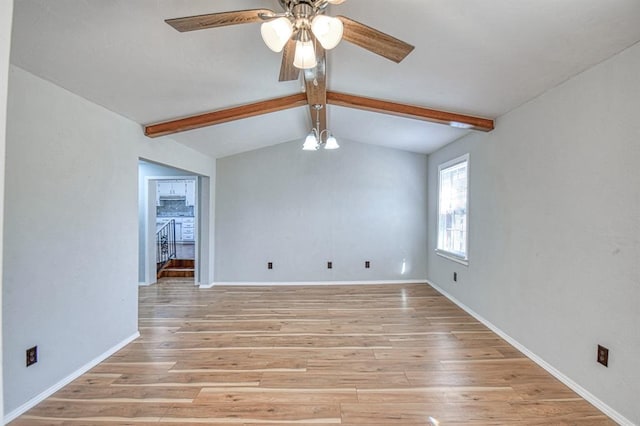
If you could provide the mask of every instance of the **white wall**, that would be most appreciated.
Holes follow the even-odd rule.
[[[132,141],[139,136],[139,128],[134,124],[17,68],[11,67],[9,92],[5,212],[4,257],[4,334],[5,408],[9,412],[137,331],[136,281],[137,273],[137,216],[129,214],[132,206],[137,206],[137,159]],[[25,350],[35,345],[39,347],[39,363],[27,369],[24,364]]]
[[[4,257],[4,386],[6,412],[10,415],[20,407],[136,333],[137,329],[138,253],[138,158],[142,157],[191,170],[210,177],[215,169],[213,160],[169,140],[148,140],[138,125],[12,65],[10,72],[8,120],[5,212]],[[24,364],[25,349],[38,344],[40,359],[36,365],[26,368]]]
[[[215,196],[216,192],[215,183],[215,170],[211,177],[204,176],[200,178],[198,189],[199,193],[198,216],[199,214],[199,234],[200,238],[197,243],[201,261],[198,267],[200,285],[204,287],[210,287],[214,282],[215,234],[215,206],[216,200]],[[215,161],[212,163],[215,168]]]
[[[426,275],[426,231],[427,161],[424,155],[344,141],[340,150],[310,152],[301,150],[301,143],[296,141],[220,159],[217,163],[216,240],[216,282],[265,282],[396,280],[424,279]],[[267,262],[274,262],[274,270],[267,270]],[[365,260],[371,261],[371,269],[364,269]],[[333,261],[333,269],[327,269],[327,261]],[[406,264],[404,275],[402,269],[403,260]]]
[[[640,201],[640,83],[640,45],[636,45],[498,119],[495,131],[487,134],[473,134],[448,146],[429,157],[429,237],[428,278],[628,419],[640,424],[640,363],[637,358],[640,353]],[[436,203],[437,165],[466,152],[470,152],[470,248],[468,268],[436,255]],[[595,362],[597,343],[611,349],[609,369]],[[458,271],[458,284],[452,281],[453,271]]]
[[[0,420],[3,412],[3,390],[1,385],[3,380],[2,359],[3,344],[2,341],[2,291],[3,285],[2,276],[3,264],[2,259],[3,247],[4,199],[5,167],[6,127],[6,117],[7,97],[8,77],[10,53],[10,43],[12,24],[12,18],[13,0],[7,0],[0,3]]]

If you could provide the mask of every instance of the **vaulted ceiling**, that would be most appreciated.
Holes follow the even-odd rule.
[[[640,3],[636,0],[352,0],[328,8],[328,15],[345,15],[413,44],[416,49],[399,65],[345,42],[327,53],[328,90],[494,119],[640,40]],[[179,33],[163,21],[170,18],[242,9],[264,8],[281,11],[278,0],[20,0],[15,2],[12,63],[143,125],[300,93],[301,81],[277,82],[282,57],[268,49],[261,40],[259,23]],[[302,140],[312,126],[308,108],[303,106],[167,136],[215,158],[292,140]],[[427,153],[467,134],[467,130],[407,118],[328,105],[328,125],[340,141],[350,140]]]

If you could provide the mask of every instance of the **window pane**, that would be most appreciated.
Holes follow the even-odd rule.
[[[463,259],[467,259],[467,211],[468,159],[466,156],[448,167],[440,167],[439,176],[438,229],[438,250],[445,251]]]

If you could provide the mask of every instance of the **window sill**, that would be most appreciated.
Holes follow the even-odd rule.
[[[447,259],[463,265],[466,266],[469,264],[468,259],[464,259],[456,256],[447,252],[441,251],[436,249],[435,251],[437,255]]]

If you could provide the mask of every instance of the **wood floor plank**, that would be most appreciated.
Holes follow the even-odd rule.
[[[246,423],[250,422],[259,423],[293,424],[303,422],[310,422],[314,421],[339,424],[341,421],[340,404],[315,404],[311,402],[306,404],[286,403],[231,402],[232,403],[197,403],[170,408],[163,417],[163,421],[170,419],[186,422],[202,419],[230,422]]]
[[[351,360],[309,359],[307,369],[309,373],[325,373],[342,374],[354,372],[355,373],[361,373],[365,372],[372,373],[402,373],[408,369],[412,369],[419,370],[424,372],[442,369],[440,362],[427,361],[419,359],[414,359],[400,363],[377,359],[371,360]]]
[[[303,286],[217,287],[206,290],[196,289],[192,280],[167,279],[156,285],[139,288],[139,338],[10,424],[15,426],[176,425],[260,426],[265,425],[346,425],[459,426],[614,425],[611,420],[483,325],[426,284],[351,286]]]
[[[195,401],[199,403],[208,402],[213,402],[222,403],[229,402],[299,404],[307,404],[311,402],[314,404],[331,404],[345,402],[357,402],[358,398],[355,387],[351,388],[326,388],[320,389],[310,388],[269,388],[263,386],[251,388],[252,387],[242,388],[238,387],[230,388],[203,388]]]
[[[247,387],[250,386],[258,386],[262,377],[262,373],[253,372],[249,373],[233,372],[225,373],[212,372],[206,373],[178,373],[174,371],[158,374],[124,374],[111,384],[111,388],[120,387],[195,387],[199,388],[220,386],[224,387],[237,386]]]
[[[425,360],[438,361],[442,362],[460,360],[483,360],[504,359],[503,354],[492,348],[484,348],[460,349],[448,348],[443,350],[438,348],[421,349],[417,348],[405,348],[398,350],[397,348],[391,349],[374,350],[375,358],[381,360],[400,361],[421,359]]]
[[[390,403],[394,402],[398,403],[419,402],[458,402],[481,401],[522,401],[522,398],[509,386],[495,386],[491,387],[485,386],[430,386],[426,387],[410,387],[379,389],[358,389],[358,401],[365,403]]]
[[[142,401],[163,400],[184,402],[186,400],[192,401],[199,395],[199,389],[168,387],[153,387],[143,388],[139,387],[135,388],[116,388],[112,386],[93,386],[77,385],[71,384],[54,394],[49,400],[58,400],[93,401],[111,399],[125,399],[134,401],[138,400]]]
[[[408,378],[401,372],[355,372],[308,372],[304,374],[296,376],[289,374],[264,374],[263,379],[261,381],[261,386],[272,387],[283,387],[287,388],[296,386],[308,388],[343,387],[349,388],[354,386],[363,387],[376,387],[383,383],[396,386],[409,386]]]
[[[412,422],[417,423],[431,417],[445,424],[451,421],[474,421],[485,422],[494,421],[498,418],[505,423],[518,421],[523,419],[508,402],[474,402],[461,403],[411,403],[407,402],[399,403],[370,403],[342,404],[343,418],[347,423],[351,423],[372,425],[376,424],[393,425],[402,425]]]

